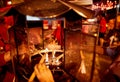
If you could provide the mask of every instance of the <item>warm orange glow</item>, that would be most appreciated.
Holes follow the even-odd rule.
[[[120,22],[120,16],[117,17],[117,22]]]

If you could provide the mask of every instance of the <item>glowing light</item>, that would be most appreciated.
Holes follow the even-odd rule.
[[[13,2],[9,1],[8,0],[7,5],[11,5],[12,3]]]
[[[98,20],[95,18],[93,19],[87,19],[88,22],[96,22]]]
[[[26,15],[27,22],[28,21],[38,21],[42,19],[39,17]]]
[[[108,10],[113,8],[117,8],[116,7],[117,2],[115,0],[114,2],[107,0],[106,4],[102,3],[98,4],[97,2],[97,4],[93,4],[92,6],[92,10],[99,9],[104,10]]]
[[[97,37],[98,36],[95,32],[94,36]]]

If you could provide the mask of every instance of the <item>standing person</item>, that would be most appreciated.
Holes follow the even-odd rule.
[[[63,46],[63,40],[62,42],[63,38],[63,28],[61,26],[61,21],[58,21],[57,28],[56,30],[55,28],[55,32],[54,30],[53,35],[58,42],[58,46],[59,45]]]
[[[103,46],[105,34],[106,32],[106,23],[105,14],[101,14],[100,19],[100,23],[99,36],[99,41],[101,46]]]

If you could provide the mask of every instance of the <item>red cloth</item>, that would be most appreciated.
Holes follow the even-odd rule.
[[[0,24],[0,35],[4,41],[4,42],[8,42],[9,38],[8,37],[8,30],[6,26],[4,25],[6,24]]]
[[[4,82],[13,82],[14,76],[14,74],[9,72],[7,72],[3,81]]]
[[[106,32],[106,21],[104,17],[103,16],[100,22],[100,28],[99,32],[104,33]]]
[[[4,44],[2,40],[0,40],[0,47],[4,47]]]
[[[1,47],[5,48],[3,49],[7,51],[10,50],[10,45],[9,44],[5,44],[9,42],[8,30],[5,26],[4,24],[0,24],[0,47]]]
[[[55,30],[53,34],[56,39],[57,39],[59,45],[60,43],[61,47],[63,44],[63,40],[62,42],[63,38],[63,30],[61,26],[58,26],[56,30]]]
[[[6,63],[4,59],[4,54],[0,54],[0,67],[5,65]]]
[[[5,44],[5,51],[10,51],[10,45],[9,44]]]
[[[13,16],[5,16],[4,19],[5,23],[7,26],[7,27],[15,25],[14,24],[14,20]]]

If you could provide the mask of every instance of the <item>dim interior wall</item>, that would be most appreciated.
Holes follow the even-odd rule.
[[[94,65],[94,61],[95,51],[96,38],[95,37],[80,33],[80,31],[66,31],[65,34],[65,69],[76,78],[80,81],[83,82],[89,82],[91,79]]]

